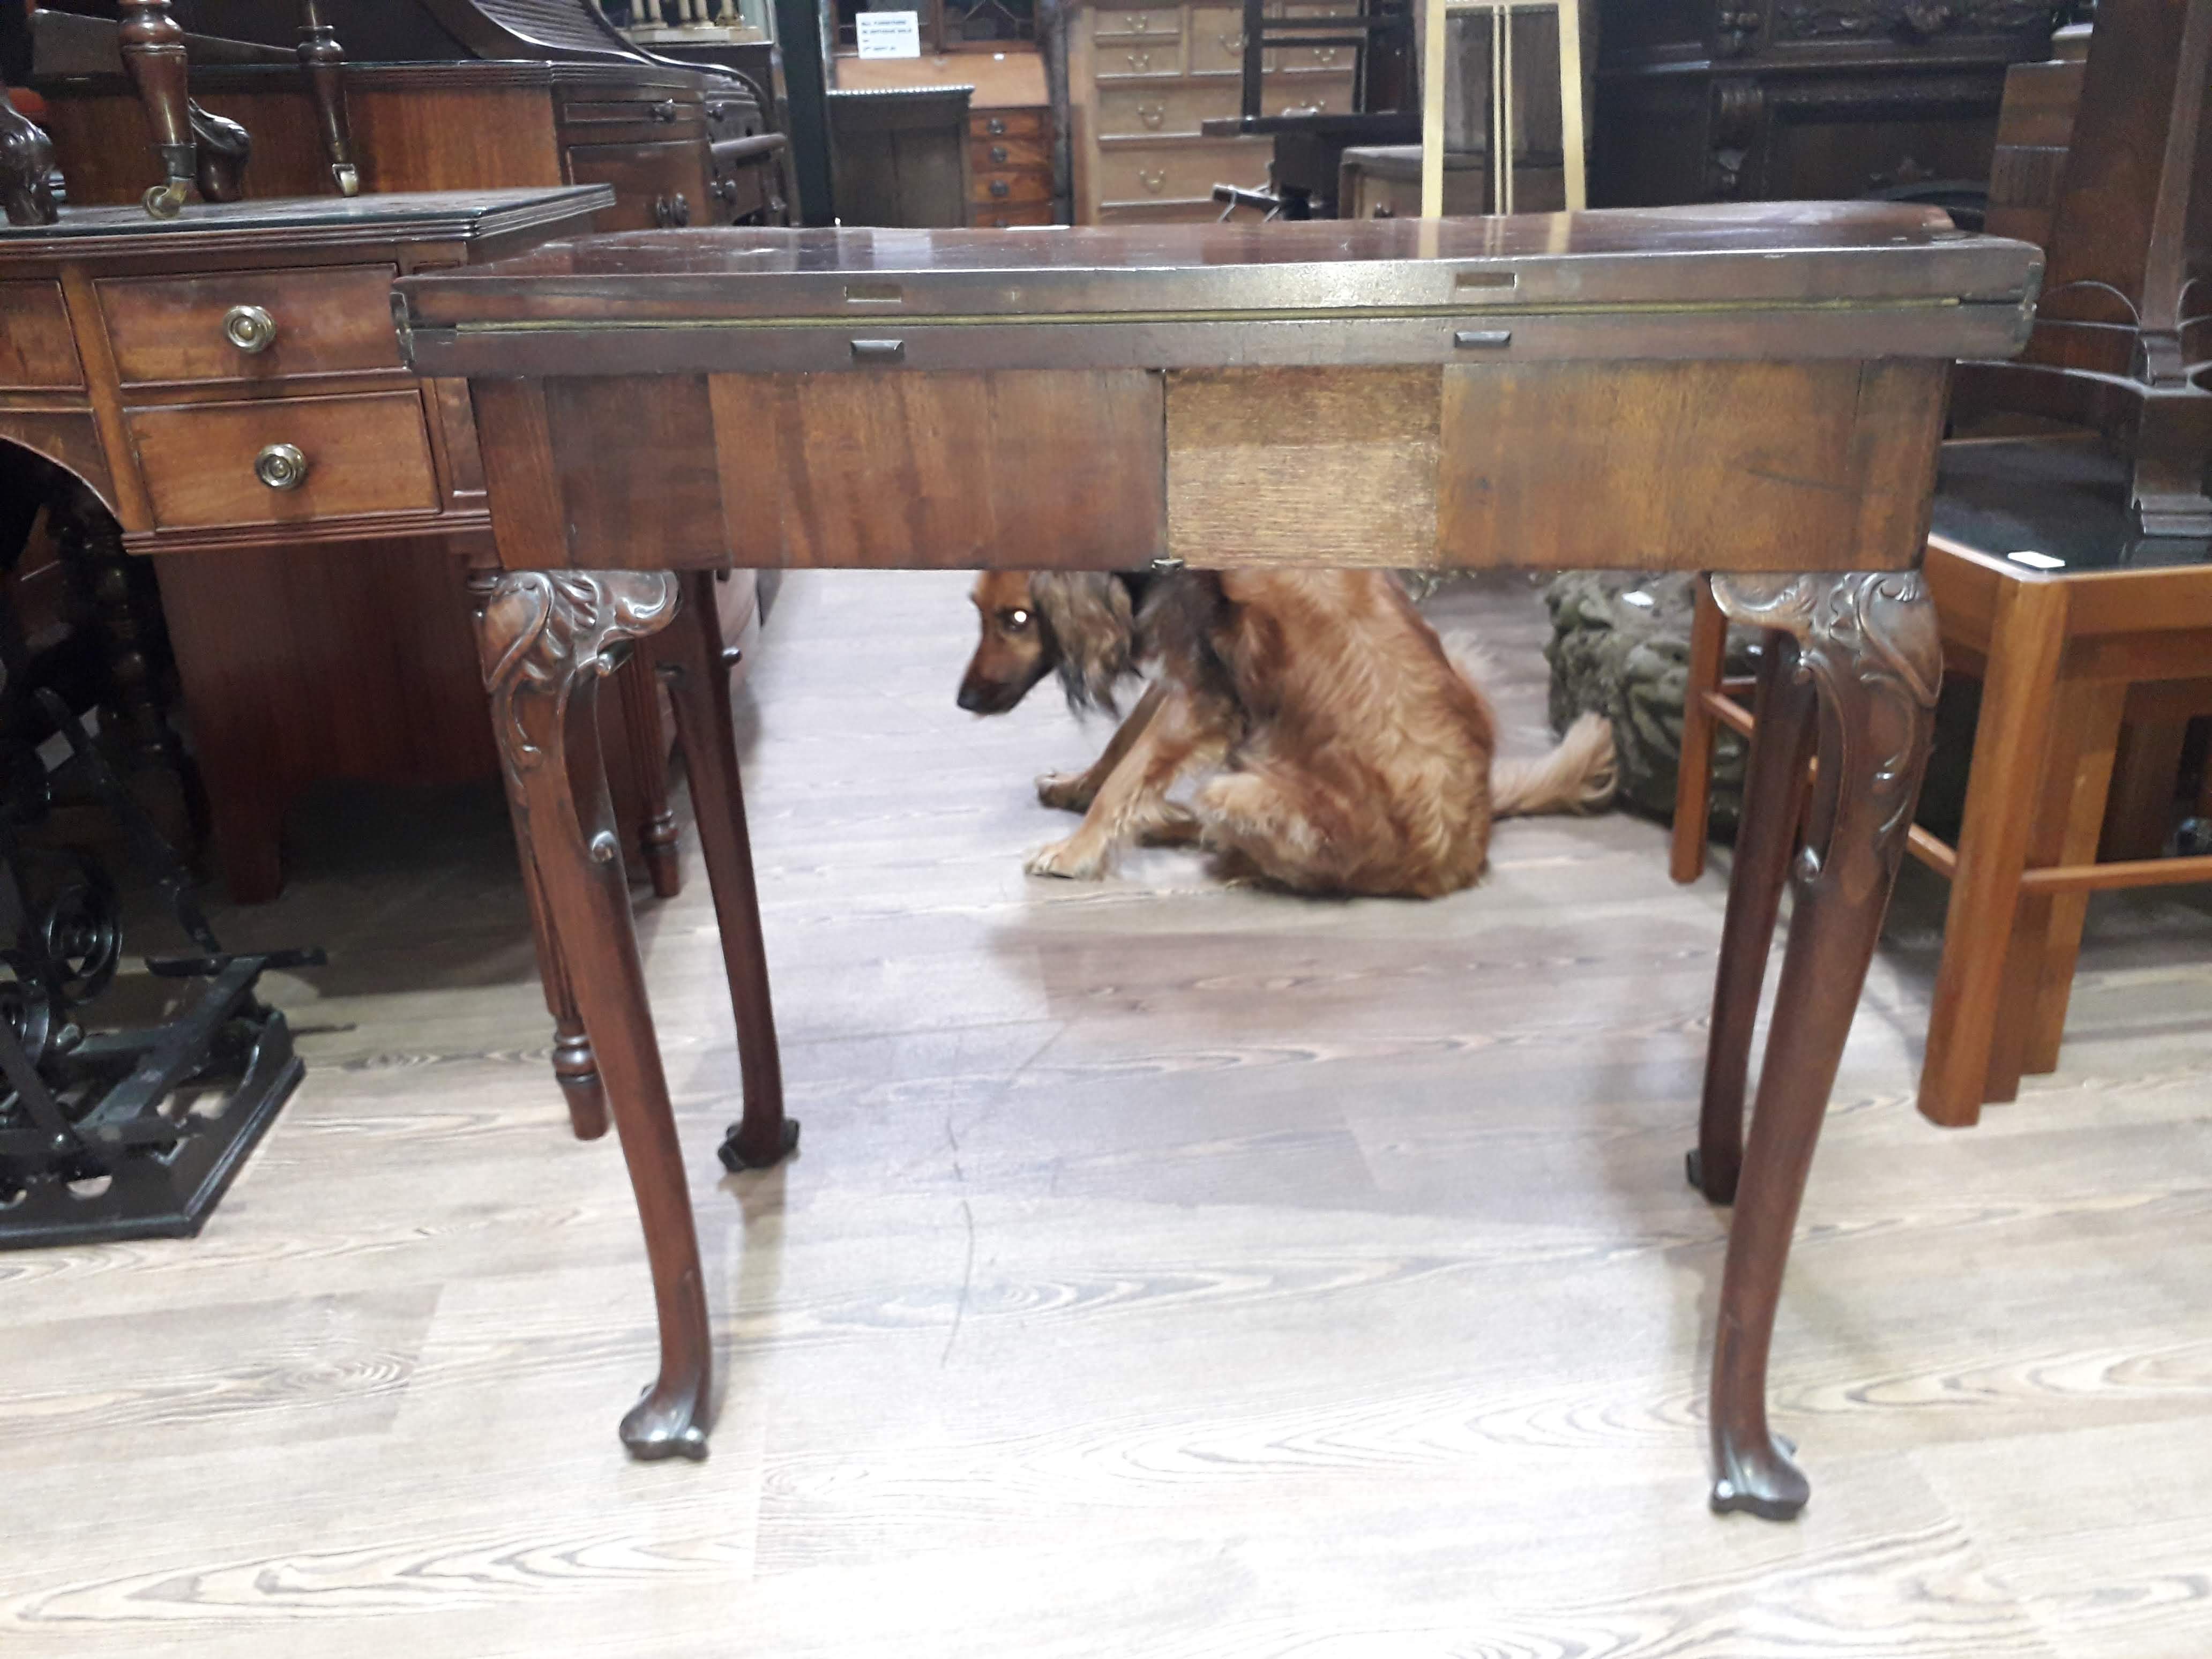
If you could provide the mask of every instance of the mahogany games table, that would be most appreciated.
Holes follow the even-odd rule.
[[[771,1164],[790,1149],[726,687],[700,600],[716,568],[1218,568],[1273,564],[1708,570],[1729,614],[1771,631],[1751,795],[1820,763],[1808,850],[1792,860],[1787,814],[1749,812],[1729,895],[1693,1179],[1715,1202],[1735,1201],[1711,1384],[1716,1508],[1792,1516],[1808,1486],[1767,1425],[1765,1374],[1784,1265],[1816,1137],[1901,855],[1927,750],[1941,653],[1919,574],[1951,359],[2010,356],[2027,337],[2042,258],[2029,245],[1959,232],[1940,211],[1877,204],[1778,204],[1500,218],[1042,231],[726,230],[599,236],[396,283],[394,314],[417,373],[470,380],[502,577],[483,614],[482,647],[513,803],[602,1073],[643,1217],[662,1335],[659,1376],[621,1425],[636,1455],[704,1455],[710,1340],[696,1237],[591,712],[596,684],[636,641],[672,682],[733,990],[745,1104],[723,1155],[732,1167]],[[1747,1139],[1742,1129],[1752,1027],[1785,873],[1795,894],[1790,935]]]

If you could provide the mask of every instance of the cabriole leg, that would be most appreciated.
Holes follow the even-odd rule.
[[[599,681],[619,664],[627,644],[667,625],[678,605],[677,578],[665,573],[520,572],[501,577],[483,608],[480,639],[495,728],[511,792],[522,805],[517,825],[585,1025],[590,1030],[641,1213],[657,1304],[661,1352],[659,1377],[621,1424],[622,1440],[638,1458],[704,1457],[711,1355],[701,1265],[686,1180],[632,921],[623,861],[599,744],[595,704]]]
[[[1789,1248],[1815,1143],[1904,851],[1928,751],[1942,659],[1934,611],[1917,574],[1717,577],[1715,593],[1731,618],[1795,636],[1794,678],[1818,697],[1819,769],[1806,845],[1790,868],[1794,914],[1728,1247],[1716,1338],[1711,1413],[1716,1472],[1712,1506],[1781,1520],[1801,1510],[1810,1488],[1766,1421],[1766,1382],[1772,1329]],[[1757,732],[1760,749],[1790,735],[1787,720]]]

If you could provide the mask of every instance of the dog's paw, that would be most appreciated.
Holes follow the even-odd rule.
[[[1036,795],[1041,804],[1048,808],[1081,812],[1088,810],[1092,794],[1085,787],[1088,774],[1053,772],[1039,775],[1036,781]]]
[[[1078,880],[1097,880],[1106,874],[1109,860],[1104,851],[1081,845],[1081,836],[1073,836],[1034,851],[1024,863],[1028,874]]]

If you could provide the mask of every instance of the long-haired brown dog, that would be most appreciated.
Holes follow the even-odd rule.
[[[1599,716],[1585,716],[1543,760],[1494,763],[1495,722],[1488,704],[1391,575],[1381,571],[1246,571],[1152,574],[988,572],[973,590],[982,635],[957,695],[960,708],[983,714],[1008,712],[1042,679],[1057,672],[1073,707],[1114,709],[1117,684],[1152,665],[1152,682],[1098,760],[1084,773],[1039,778],[1042,802],[1085,813],[1078,831],[1030,859],[1030,872],[1095,879],[1130,840],[1197,843],[1218,855],[1228,873],[1309,893],[1434,897],[1472,884],[1485,869],[1492,817],[1588,810],[1609,799],[1614,767],[1611,727]],[[1181,777],[1208,772],[1187,807],[1168,797]]]

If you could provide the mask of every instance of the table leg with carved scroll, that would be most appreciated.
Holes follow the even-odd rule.
[[[595,1139],[605,1134],[609,1121],[605,1093],[591,1042],[574,996],[560,941],[546,907],[542,881],[531,853],[526,829],[529,806],[512,769],[501,765],[518,846],[519,860],[530,914],[543,993],[555,1026],[552,1066],[568,1111],[574,1133],[578,1139]],[[473,568],[466,574],[465,586],[475,625],[482,629],[485,606],[501,580],[497,568]]]
[[[629,645],[669,625],[679,605],[678,577],[670,573],[594,573],[519,572],[502,576],[483,607],[480,639],[494,724],[526,857],[535,870],[544,908],[599,1063],[640,1210],[655,1294],[661,1352],[658,1379],[622,1421],[621,1438],[636,1457],[705,1456],[712,1355],[699,1254],[688,1188],[632,921],[621,849],[600,752],[596,705],[599,683],[621,662]]]
[[[1797,766],[1805,723],[1817,719],[1819,767],[1806,845],[1789,872],[1794,898],[1789,939],[1730,1231],[1716,1337],[1711,1413],[1716,1470],[1712,1506],[1784,1519],[1802,1509],[1810,1488],[1766,1421],[1766,1376],[1774,1318],[1789,1249],[1815,1144],[1904,851],[1928,752],[1942,659],[1934,610],[1917,573],[1716,577],[1714,593],[1730,619],[1787,634],[1796,641],[1769,708],[1783,718],[1758,725],[1753,767],[1771,772],[1776,758]],[[1733,881],[1756,882],[1759,872],[1740,859]],[[1784,835],[1795,815],[1771,814]]]

